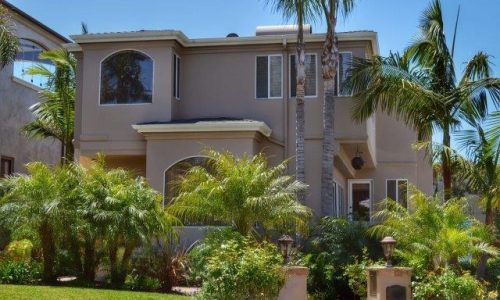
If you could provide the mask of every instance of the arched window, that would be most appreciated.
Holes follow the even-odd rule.
[[[191,168],[195,166],[201,166],[208,169],[209,168],[208,159],[207,157],[191,157],[180,161],[175,164],[165,171],[164,182],[164,206],[168,203],[177,195],[177,191],[178,185],[187,171]]]
[[[153,62],[151,58],[140,52],[129,50],[116,53],[106,58],[101,65],[101,79],[100,104],[127,104],[148,103],[152,103],[153,77]]]
[[[49,70],[49,71],[53,72],[55,71],[55,67],[50,60],[44,60],[39,58],[40,53],[45,50],[42,46],[30,40],[24,39],[19,39],[19,50],[17,54],[16,58],[14,62],[14,70],[13,75],[17,78],[37,86],[44,88],[47,86],[47,77],[38,75],[33,75],[27,74],[28,69],[35,66],[41,65]]]

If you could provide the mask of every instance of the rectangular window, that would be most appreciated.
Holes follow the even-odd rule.
[[[334,190],[333,189],[335,208],[336,206],[336,216],[339,217],[346,217],[347,215],[347,206],[345,202],[344,191],[343,187],[339,184],[335,182],[334,182],[333,186]]]
[[[14,159],[15,158],[2,156],[0,159],[0,178],[2,178],[12,174],[14,171]]]
[[[306,75],[305,88],[305,97],[313,97],[317,96],[317,54],[305,54],[305,71]],[[297,55],[290,55],[290,97],[296,97],[296,76]]]
[[[408,187],[408,180],[406,179],[390,179],[386,180],[386,197],[396,201],[400,203],[403,207],[407,207]]]
[[[269,55],[267,56],[257,56],[256,61],[256,98],[262,98],[266,99],[273,98],[282,98],[282,55]]]
[[[173,69],[173,80],[174,78],[173,87],[173,92],[174,96],[176,99],[180,99],[180,70],[181,60],[179,56],[174,54]]]
[[[339,63],[338,70],[337,83],[336,92],[338,96],[351,96],[351,94],[344,91],[344,85],[346,80],[350,75],[350,68],[352,60],[352,52],[340,52],[339,55]]]

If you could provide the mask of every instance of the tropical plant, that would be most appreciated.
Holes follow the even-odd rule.
[[[42,52],[39,57],[41,59],[50,60],[55,66],[55,71],[53,72],[41,64],[28,69],[27,74],[42,76],[48,78],[48,87],[40,92],[41,101],[30,107],[35,119],[27,124],[22,128],[22,132],[28,136],[42,139],[49,138],[53,138],[61,142],[61,164],[73,161],[74,149],[72,142],[74,130],[74,123],[75,95],[76,83],[75,79],[76,59],[65,49],[56,49]]]
[[[356,258],[354,262],[350,264],[345,267],[344,276],[348,277],[348,284],[352,291],[361,299],[366,299],[367,291],[367,268],[375,265],[375,262],[369,258],[367,249],[365,248],[362,255],[361,259]]]
[[[372,258],[381,257],[379,242],[367,235],[368,224],[361,222],[351,222],[347,220],[330,217],[324,217],[313,228],[311,237],[305,241],[303,250],[305,254],[301,259],[303,263],[309,267],[308,286],[308,291],[316,299],[345,299],[354,297],[352,288],[349,284],[349,278],[344,271],[351,264],[362,257],[363,253],[363,249],[369,249]]]
[[[464,118],[480,120],[488,113],[488,97],[496,107],[500,102],[500,79],[492,77],[490,56],[483,52],[478,52],[467,62],[461,78],[457,80],[454,61],[456,27],[450,50],[446,40],[440,0],[434,0],[424,12],[419,26],[420,35],[406,50],[403,55],[391,53],[388,57],[375,56],[369,59],[353,59],[350,78],[347,83],[346,88],[354,93],[355,99],[353,111],[353,118],[359,121],[365,120],[379,110],[395,116],[418,131],[418,139],[422,141],[430,140],[433,129],[442,130],[443,138],[442,143],[445,148],[450,148],[452,130],[458,128]],[[452,175],[449,156],[442,150],[442,174],[446,199],[450,198],[450,194]]]
[[[41,266],[38,262],[34,261],[25,260],[7,259],[0,259],[0,283],[5,284],[33,284],[37,282],[40,278],[41,272]]]
[[[210,255],[205,258],[206,263],[203,267],[203,283],[199,298],[204,299],[275,299],[284,283],[284,275],[281,269],[283,261],[283,258],[275,245],[267,242],[257,243],[253,236],[245,237],[236,232],[237,237],[233,239],[218,240],[220,243],[213,248],[216,251],[204,252]],[[215,241],[211,241],[212,246]]]
[[[305,184],[294,180],[291,176],[283,175],[286,169],[286,161],[274,167],[268,167],[266,159],[262,153],[252,157],[245,155],[240,158],[229,152],[220,153],[213,150],[206,150],[204,154],[208,157],[209,168],[198,166],[191,168],[185,175],[179,185],[178,194],[168,206],[167,211],[178,217],[183,221],[203,223],[218,222],[235,227],[241,234],[245,235],[252,231],[257,223],[266,230],[275,229],[290,229],[295,227],[304,231],[311,214],[311,210],[297,201],[297,192],[302,191],[306,188]]]
[[[9,177],[3,180],[7,187],[7,192],[0,201],[0,221],[13,231],[22,231],[28,228],[36,233],[40,242],[40,246],[42,250],[43,262],[43,279],[47,282],[55,282],[55,274],[54,270],[56,255],[56,242],[59,231],[68,215],[68,211],[67,206],[71,201],[72,194],[71,189],[79,182],[72,177],[62,168],[56,168],[52,169],[42,163],[36,162],[27,164],[26,167],[29,175],[21,175]]]
[[[15,33],[12,24],[11,17],[6,8],[0,4],[0,69],[1,69],[11,62],[13,62],[17,54],[19,47],[19,42],[18,38]]]
[[[333,190],[331,186],[334,178],[334,153],[335,155],[334,134],[335,96],[336,77],[338,73],[339,59],[339,52],[337,43],[336,26],[339,18],[339,14],[345,17],[354,9],[355,0],[318,0],[320,6],[327,25],[326,39],[323,46],[321,59],[322,67],[322,74],[324,85],[323,124],[323,145],[321,167],[322,165],[321,178],[321,196],[322,214],[330,216],[336,215]]]
[[[297,33],[296,56],[296,112],[296,153],[295,157],[296,179],[301,182],[305,182],[305,106],[304,102],[306,77],[305,68],[305,60],[304,23],[314,18],[318,11],[317,0],[266,0],[268,4],[271,3],[275,11],[282,13],[285,19],[295,19],[298,29]],[[299,191],[298,196],[299,202],[304,203],[305,199],[305,194]]]
[[[417,190],[413,190],[409,199],[409,209],[390,199],[385,202],[386,208],[376,213],[375,217],[383,220],[381,224],[376,225],[370,229],[371,233],[379,237],[391,235],[399,242],[396,251],[396,256],[406,264],[414,268],[416,276],[424,277],[429,272],[439,273],[449,267],[460,270],[459,260],[472,260],[471,264],[476,264],[481,254],[485,253],[495,256],[499,251],[489,243],[495,238],[491,228],[481,223],[469,215],[466,210],[466,200],[461,198],[455,198],[443,203],[436,197],[427,197]]]

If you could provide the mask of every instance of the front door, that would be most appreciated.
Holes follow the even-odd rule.
[[[372,180],[366,179],[354,179],[349,181],[349,219],[357,221],[370,221],[372,206],[373,191],[372,190]]]

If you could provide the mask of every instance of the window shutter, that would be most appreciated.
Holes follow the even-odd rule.
[[[282,57],[280,56],[270,56],[270,71],[271,75],[270,86],[270,93],[269,97],[281,97],[282,95]]]
[[[305,95],[308,96],[315,96],[316,94],[316,55],[306,55],[305,60],[306,81],[305,84]]]
[[[257,78],[256,79],[256,97],[259,98],[268,98],[268,57],[266,56],[258,56],[257,58],[256,73]]]

